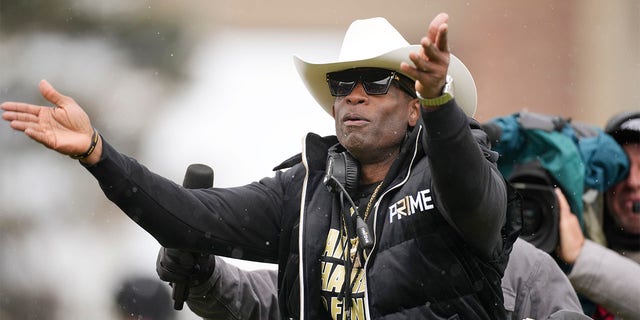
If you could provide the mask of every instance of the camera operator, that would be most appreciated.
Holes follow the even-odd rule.
[[[640,112],[625,113],[612,117],[604,132],[594,127],[572,123],[569,119],[523,112],[512,116],[495,119],[484,126],[492,138],[493,149],[501,154],[500,170],[520,192],[523,197],[524,214],[522,238],[558,258],[558,262],[564,267],[576,291],[584,298],[582,302],[585,313],[597,319],[639,319],[640,309],[637,299],[640,293],[640,265],[619,254],[637,258],[640,245],[640,172]]]
[[[610,188],[605,193],[595,197],[585,197],[585,216],[593,215],[600,219],[587,220],[593,224],[587,228],[586,239],[575,216],[571,215],[563,194],[558,192],[560,207],[560,246],[557,254],[563,261],[572,266],[568,276],[576,291],[597,304],[593,318],[601,319],[640,319],[640,305],[638,301],[640,292],[640,112],[626,112],[612,116],[604,130],[617,141],[626,153],[630,165],[627,177]]]

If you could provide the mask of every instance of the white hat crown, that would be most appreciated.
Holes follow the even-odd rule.
[[[377,16],[376,18],[357,20],[352,23],[346,33],[341,48],[338,61],[353,61],[367,59],[379,56],[387,53],[391,51],[410,46],[409,42],[385,19]]]

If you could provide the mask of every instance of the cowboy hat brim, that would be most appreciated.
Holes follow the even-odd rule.
[[[400,62],[404,61],[412,65],[413,64],[408,57],[410,52],[419,52],[421,45],[410,45],[371,58],[351,61],[344,61],[329,63],[316,63],[308,62],[294,55],[294,63],[299,74],[308,90],[315,99],[326,112],[332,115],[332,108],[336,98],[331,95],[326,79],[326,74],[332,72],[361,67],[373,67],[393,70],[411,78],[400,70]],[[451,53],[448,73],[453,79],[455,98],[458,104],[469,117],[473,117],[477,107],[477,93],[475,83],[471,74],[464,64],[456,57]]]

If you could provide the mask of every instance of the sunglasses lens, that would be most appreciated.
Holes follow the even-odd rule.
[[[393,71],[382,69],[352,69],[327,74],[327,82],[328,82],[331,94],[338,97],[350,94],[358,82],[359,80],[363,85],[366,93],[370,95],[383,95],[387,93],[394,75]]]
[[[353,89],[358,81],[343,81],[329,78],[328,81],[329,87],[332,95],[335,96],[345,96],[349,94]]]
[[[363,73],[361,78],[367,94],[372,95],[383,95],[387,93],[394,74],[392,71],[382,70],[374,70]]]

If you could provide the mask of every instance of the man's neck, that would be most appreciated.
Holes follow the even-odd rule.
[[[384,160],[372,163],[361,163],[360,184],[366,185],[375,183],[383,180],[387,174],[390,168],[394,161],[397,157],[397,152],[394,156],[383,159]]]

